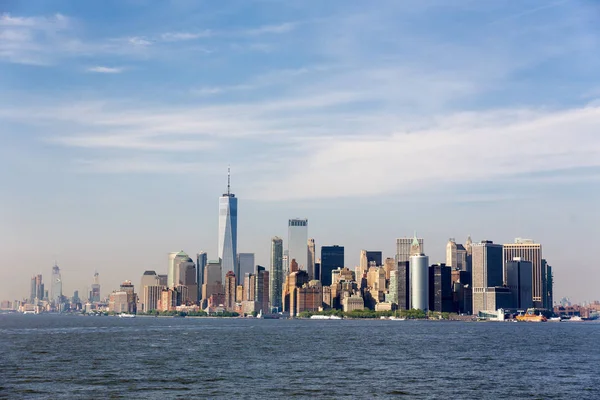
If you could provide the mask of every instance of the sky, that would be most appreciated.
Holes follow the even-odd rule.
[[[395,255],[395,238],[419,234],[431,262],[444,262],[448,237],[510,243],[517,237],[530,238],[543,245],[543,255],[554,268],[556,301],[564,296],[578,302],[599,299],[596,248],[600,233],[600,4],[594,0],[403,1],[299,0],[161,1],[125,0],[96,2],[3,0],[0,9],[0,300],[28,297],[30,276],[42,273],[48,282],[55,259],[62,270],[64,295],[87,292],[97,270],[105,296],[126,279],[138,285],[144,270],[166,273],[168,252],[183,250],[192,256],[202,250],[216,259],[218,198],[226,189],[228,164],[232,169],[232,190],[239,198],[238,251],[256,253],[256,263],[268,266],[271,236],[286,238],[288,218],[309,218],[309,234],[318,245],[345,245],[347,267],[357,265],[361,249],[381,250],[387,258]]]

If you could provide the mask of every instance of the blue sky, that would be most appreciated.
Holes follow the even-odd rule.
[[[217,244],[217,197],[225,190],[227,164],[232,166],[234,192],[239,196],[239,251],[257,253],[257,262],[267,266],[270,236],[286,237],[287,218],[309,217],[309,234],[319,245],[345,244],[347,266],[355,266],[361,247],[394,255],[395,239],[419,231],[432,262],[443,261],[447,238],[511,242],[516,237],[530,237],[543,244],[545,257],[555,269],[555,297],[569,296],[578,301],[598,299],[594,250],[600,231],[598,180],[600,176],[600,3],[592,0],[554,1],[378,1],[376,7],[361,1],[128,1],[95,2],[4,1],[0,8],[0,251],[0,299],[26,296],[30,275],[41,272],[48,277],[55,257],[63,270],[65,291],[86,290],[96,269],[100,273],[104,295],[126,278],[137,284],[144,269],[166,272],[168,252],[183,249],[191,254],[204,249],[214,258]]]

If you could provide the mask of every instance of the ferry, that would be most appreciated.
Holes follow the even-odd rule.
[[[123,313],[121,314],[119,314],[119,318],[134,318],[136,317],[135,314],[131,314]]]
[[[407,318],[392,316],[391,317],[390,315],[389,320],[400,321],[405,321],[406,319]]]
[[[561,322],[561,317],[552,317],[548,319],[548,322]]]
[[[572,322],[582,322],[585,320],[579,316],[573,316],[570,318],[565,320],[565,321]]]
[[[534,308],[530,308],[523,314],[519,314],[521,315],[516,316],[516,320],[520,322],[546,322],[547,318],[538,310]]]

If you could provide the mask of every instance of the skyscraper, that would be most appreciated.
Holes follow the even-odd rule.
[[[315,272],[315,241],[312,237],[310,240],[309,238],[307,245],[308,245],[307,266],[307,271],[309,275],[309,280],[317,279]]]
[[[308,260],[308,233],[307,229],[308,223],[308,219],[290,219],[288,222],[288,260],[290,264],[293,259],[298,263],[300,270],[307,270]]]
[[[411,299],[410,294],[410,264],[409,260],[404,262],[399,262],[397,271],[396,275],[397,281],[397,285],[398,309],[403,310],[411,309],[410,304]]]
[[[506,286],[511,290],[511,307],[517,308],[525,310],[529,308],[533,307],[532,284],[532,263],[529,261],[525,261],[517,257],[510,261],[507,261],[505,267],[506,270],[505,281]]]
[[[372,263],[375,263],[375,266],[382,266],[383,264],[383,259],[382,252],[380,251],[366,251],[366,256],[368,265],[371,266]]]
[[[410,257],[410,268],[409,266],[410,276],[411,308],[425,311],[429,311],[429,257],[423,254],[415,254]]]
[[[229,311],[233,311],[235,307],[236,301],[235,302],[236,296],[236,277],[233,271],[227,271],[225,278],[225,308]]]
[[[175,287],[177,283],[176,281],[175,264],[175,259],[178,253],[179,252],[170,252],[168,256],[167,280],[167,285],[170,289],[171,288]]]
[[[197,274],[196,278],[198,290],[198,294],[197,295],[198,301],[202,300],[202,286],[204,283],[204,270],[206,265],[208,261],[207,253],[202,251],[198,253],[197,252],[196,273]]]
[[[100,302],[101,295],[100,291],[101,287],[99,281],[99,273],[95,271],[93,282],[94,282],[91,286],[90,296],[89,298],[90,302]]]
[[[533,240],[529,239],[516,238],[513,244],[504,244],[504,263],[513,260],[514,257],[518,257],[525,261],[529,261],[532,262],[533,271],[532,272],[532,279],[533,287],[532,287],[534,307],[542,308],[544,305],[543,294],[544,290],[543,285],[542,256],[542,248],[541,244],[536,244]]]
[[[257,265],[256,268],[255,291],[255,300],[258,304],[259,310],[265,312],[269,312],[269,272],[263,266]]]
[[[51,284],[50,301],[58,305],[62,302],[62,280],[61,276],[60,269],[57,265],[54,265],[52,269]]]
[[[140,284],[139,291],[141,295],[139,301],[139,305],[138,309],[143,312],[147,312],[151,309],[155,309],[157,307],[152,308],[148,308],[149,301],[148,303],[147,297],[149,292],[144,289],[148,286],[159,286],[159,280],[158,276],[155,271],[148,270],[143,273]]]
[[[222,282],[222,269],[221,265],[220,260],[209,260],[205,266],[204,279],[204,283],[202,289],[202,296],[203,302],[207,300],[211,295],[216,294],[223,294],[224,290]]]
[[[186,277],[186,272],[190,267],[194,266],[194,262],[192,260],[183,250],[177,253],[169,253],[169,265],[168,276],[169,288],[173,289],[174,288],[180,285],[185,285]]]
[[[230,189],[230,171],[228,167],[228,177],[227,192],[222,195],[219,199],[219,221],[218,244],[218,256],[221,260],[221,265],[223,273],[230,271],[236,271],[237,241],[237,221],[238,203],[237,199]],[[224,276],[220,279],[224,283]],[[238,274],[238,279],[240,278]]]
[[[467,256],[467,251],[462,244],[457,244],[454,238],[450,238],[447,245],[446,252],[446,266],[452,267],[452,269],[458,269],[464,271],[468,271]]]
[[[429,267],[429,310],[439,312],[452,312],[453,310],[452,283],[451,276],[451,267],[447,266],[444,264],[435,264]]]
[[[283,269],[283,240],[278,237],[273,237],[271,240],[271,252],[270,275],[269,289],[270,295],[271,308],[275,308],[279,312],[282,308],[282,295],[284,278]]]
[[[244,278],[247,273],[254,273],[255,267],[255,253],[239,253],[237,259],[237,270],[236,268],[237,283],[238,285],[243,284]]]
[[[398,238],[396,241],[397,249],[396,258],[396,262],[405,262],[410,261],[411,253],[411,249],[413,245],[414,240],[416,237],[416,233],[414,238]],[[418,254],[424,254],[424,242],[422,238],[417,238],[417,242],[419,245]]]
[[[498,303],[495,299],[500,292],[495,289],[503,286],[503,245],[493,244],[493,241],[483,241],[472,245],[472,264],[473,314],[477,315],[479,311],[494,311]]]
[[[321,246],[321,278],[322,286],[330,286],[332,283],[332,271],[333,271],[339,268],[344,268],[344,246],[335,245],[333,246]]]

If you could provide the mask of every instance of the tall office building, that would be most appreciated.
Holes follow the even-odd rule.
[[[465,242],[464,246],[466,253],[466,271],[471,272],[472,272],[472,245],[473,243],[470,235],[469,234]]]
[[[139,299],[139,305],[138,309],[142,312],[147,312],[152,309],[156,309],[156,305],[154,308],[148,308],[148,301],[146,297],[148,293],[145,289],[146,287],[151,286],[159,287],[159,280],[158,276],[155,271],[148,270],[143,273],[140,284],[139,291],[141,295]],[[156,300],[161,294],[157,292],[157,296]]]
[[[255,292],[255,300],[258,304],[259,310],[264,313],[269,312],[269,272],[263,266],[257,265],[256,267]]]
[[[170,253],[169,256],[168,282],[171,289],[181,285],[185,285],[186,277],[186,272],[195,265],[193,261],[184,251],[181,251],[177,253]]]
[[[525,310],[529,308],[533,307],[532,282],[532,263],[529,261],[525,261],[520,258],[516,257],[511,261],[507,261],[505,267],[506,270],[505,281],[506,286],[511,290],[511,308],[517,308]]]
[[[56,304],[60,304],[62,301],[62,280],[61,276],[60,269],[57,265],[54,265],[52,269],[51,284],[50,301]]]
[[[339,268],[344,268],[344,246],[333,245],[335,246],[321,246],[321,278],[322,286],[330,286],[332,283],[332,271],[333,271]]]
[[[218,256],[221,260],[221,264],[223,273],[230,271],[236,271],[237,241],[237,226],[238,204],[237,198],[231,193],[230,176],[230,171],[228,167],[228,177],[227,192],[222,195],[219,199],[219,221],[218,244]],[[222,283],[224,280],[224,275],[221,279]]]
[[[544,290],[543,285],[542,258],[542,248],[541,244],[536,244],[533,240],[529,239],[516,238],[513,244],[504,244],[504,263],[513,260],[513,258],[518,257],[524,261],[528,261],[532,262],[533,272],[532,279],[533,287],[532,287],[534,307],[542,308],[544,304],[543,295]]]
[[[210,296],[214,294],[222,294],[224,293],[222,281],[222,269],[220,260],[209,260],[206,264],[204,274],[204,283],[202,286],[202,296],[203,302],[207,301]]]
[[[315,272],[315,254],[316,250],[315,245],[315,241],[313,238],[309,239],[307,244],[308,248],[307,261],[307,271],[309,275],[309,280],[318,279]]]
[[[177,284],[176,280],[175,265],[175,259],[177,255],[180,252],[170,252],[168,256],[167,280],[167,285],[170,289],[171,288],[175,287]]]
[[[255,253],[239,253],[237,259],[237,270],[236,268],[237,283],[238,285],[243,284],[244,277],[248,273],[253,273],[255,269]]]
[[[269,290],[270,294],[270,307],[278,312],[282,310],[282,297],[284,277],[283,270],[283,240],[278,237],[273,237],[271,240],[271,251],[270,274]]]
[[[298,263],[299,269],[307,271],[308,262],[308,219],[290,219],[288,222],[288,259],[289,265],[294,260]]]
[[[451,267],[447,266],[444,264],[435,264],[429,267],[429,308],[431,311],[442,312],[453,312],[453,299],[451,273]]]
[[[467,263],[467,251],[462,244],[457,244],[454,238],[450,238],[447,245],[446,250],[446,266],[464,271],[469,271],[467,268],[469,267]]]
[[[90,294],[89,298],[90,302],[100,302],[101,296],[100,289],[101,291],[101,286],[99,280],[99,273],[96,271],[94,274],[93,283],[91,286]]]
[[[396,241],[397,248],[396,257],[396,262],[405,262],[410,261],[411,254],[424,254],[424,240],[421,238],[416,238],[416,233],[414,238],[398,238]],[[415,239],[418,244],[418,249],[413,252],[413,246]]]
[[[366,256],[368,265],[370,266],[374,264],[376,266],[382,266],[383,264],[383,259],[382,252],[380,251],[366,251]]]
[[[406,310],[411,309],[410,302],[411,302],[410,291],[410,264],[409,260],[404,262],[399,262],[396,276],[397,280],[398,302],[398,310]]]
[[[227,271],[225,278],[225,308],[229,311],[233,311],[235,307],[236,301],[236,277],[233,271]]]
[[[410,257],[410,268],[409,266],[410,276],[411,306],[412,309],[427,311],[429,310],[429,257],[423,254],[415,254]]]
[[[149,286],[144,286],[142,292],[141,290],[143,301],[141,304],[141,310],[146,313],[152,311],[159,309],[159,304],[161,300],[162,292],[166,287],[166,285],[151,285]]]
[[[495,311],[498,304],[497,295],[501,292],[495,289],[503,287],[503,273],[504,269],[503,262],[503,245],[494,244],[492,241],[483,241],[472,245],[472,282],[473,314],[476,315],[481,311]]]
[[[547,309],[552,310],[554,305],[553,300],[553,279],[552,268],[545,259],[542,259],[542,275],[543,279],[542,283],[544,289],[542,293],[543,308]]]
[[[196,269],[197,295],[198,301],[202,300],[202,286],[204,283],[204,270],[206,265],[208,261],[208,257],[206,252],[200,251],[202,252],[197,253],[196,258]]]

